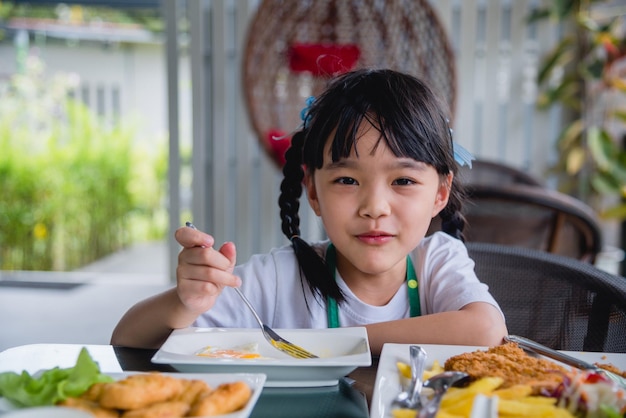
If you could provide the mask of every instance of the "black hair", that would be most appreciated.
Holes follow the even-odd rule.
[[[286,151],[279,201],[282,231],[291,241],[303,275],[314,294],[343,301],[344,297],[321,255],[317,254],[309,244],[300,237],[299,202],[303,189],[302,183],[305,167],[309,174],[322,167],[326,142],[331,139],[331,158],[333,162],[348,157],[358,141],[358,130],[364,119],[381,132],[379,142],[383,140],[396,157],[408,157],[428,164],[435,168],[442,179],[450,173],[454,173],[448,204],[439,214],[443,231],[461,240],[465,221],[461,213],[464,193],[456,175],[458,168],[454,159],[451,131],[448,122],[447,108],[425,83],[414,76],[386,69],[375,70],[360,69],[339,76],[331,81],[326,89],[311,105],[306,115],[306,123],[293,135],[290,148]]]

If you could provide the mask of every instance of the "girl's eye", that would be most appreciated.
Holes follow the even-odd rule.
[[[335,183],[346,185],[354,185],[358,184],[356,180],[352,178],[348,177],[340,177],[335,180]]]
[[[415,181],[412,180],[408,178],[401,178],[394,180],[392,184],[394,185],[398,185],[402,186],[415,184]]]

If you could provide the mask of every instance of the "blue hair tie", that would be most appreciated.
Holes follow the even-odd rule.
[[[472,166],[472,160],[475,160],[475,158],[469,151],[453,140],[453,132],[452,128],[449,128],[450,136],[452,140],[453,152],[454,158],[457,163],[460,167],[467,165],[471,170]],[[449,124],[449,120],[445,120],[448,122]]]
[[[315,96],[311,96],[306,99],[305,104],[306,104],[304,108],[300,111],[300,116],[303,122],[303,127],[306,128],[310,122],[311,118],[311,116],[309,112],[311,106],[315,100]]]
[[[455,161],[460,165],[458,166],[463,166],[467,165],[471,170],[472,166],[472,162],[475,158],[469,151],[457,143],[453,142],[453,149],[454,157]]]

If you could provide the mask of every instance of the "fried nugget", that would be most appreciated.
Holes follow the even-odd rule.
[[[465,372],[469,374],[473,381],[485,377],[499,377],[504,380],[501,387],[505,388],[517,385],[528,385],[532,387],[534,394],[538,394],[544,389],[552,390],[560,384],[568,373],[567,369],[549,360],[529,356],[516,343],[508,343],[490,348],[486,351],[480,350],[451,357],[444,363],[444,369]]]
[[[91,385],[88,390],[81,395],[80,398],[94,402],[99,402],[100,397],[103,389],[105,387],[106,383],[102,382],[98,382]]]
[[[122,380],[111,383],[106,383],[101,392],[99,401],[101,405],[108,408],[123,409],[139,409],[158,402],[164,402],[179,396],[184,386],[182,380],[155,372],[155,373],[132,375]]]
[[[191,406],[196,400],[209,394],[213,389],[203,380],[192,379],[190,380],[183,380],[183,388],[180,394],[172,400],[185,402]]]
[[[123,418],[177,418],[184,417],[190,409],[190,404],[182,401],[173,401],[169,402],[164,402],[156,403],[146,407],[127,411],[120,416]]]
[[[80,398],[67,398],[67,399],[56,404],[60,406],[68,407],[78,409],[92,414],[95,418],[119,418],[119,413],[115,410],[101,407],[98,403],[86,399]]]
[[[626,378],[626,371],[620,369],[612,364],[608,363],[595,363],[595,365],[605,370],[616,374],[622,377]]]
[[[221,384],[213,391],[197,400],[192,406],[188,416],[212,416],[224,414],[236,411],[242,408],[246,405],[252,394],[250,387],[245,382],[239,381],[237,382]]]

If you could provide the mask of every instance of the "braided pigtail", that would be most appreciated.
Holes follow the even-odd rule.
[[[291,145],[285,153],[285,162],[282,170],[284,177],[281,183],[280,190],[281,191],[278,202],[280,207],[281,227],[283,234],[291,240],[293,236],[299,236],[300,232],[299,226],[300,222],[299,213],[298,215],[300,205],[299,200],[303,190],[302,183],[304,176],[304,172],[302,166],[301,156],[303,139],[303,131],[297,131],[292,138]]]
[[[284,177],[281,183],[279,200],[280,214],[282,222],[281,226],[283,233],[291,242],[302,273],[313,293],[324,298],[331,297],[340,302],[345,299],[341,291],[330,272],[324,259],[304,240],[300,236],[299,200],[303,190],[302,182],[304,175],[302,163],[302,152],[304,141],[305,133],[302,129],[293,135],[291,145],[285,154],[285,163],[283,167],[283,173]]]

